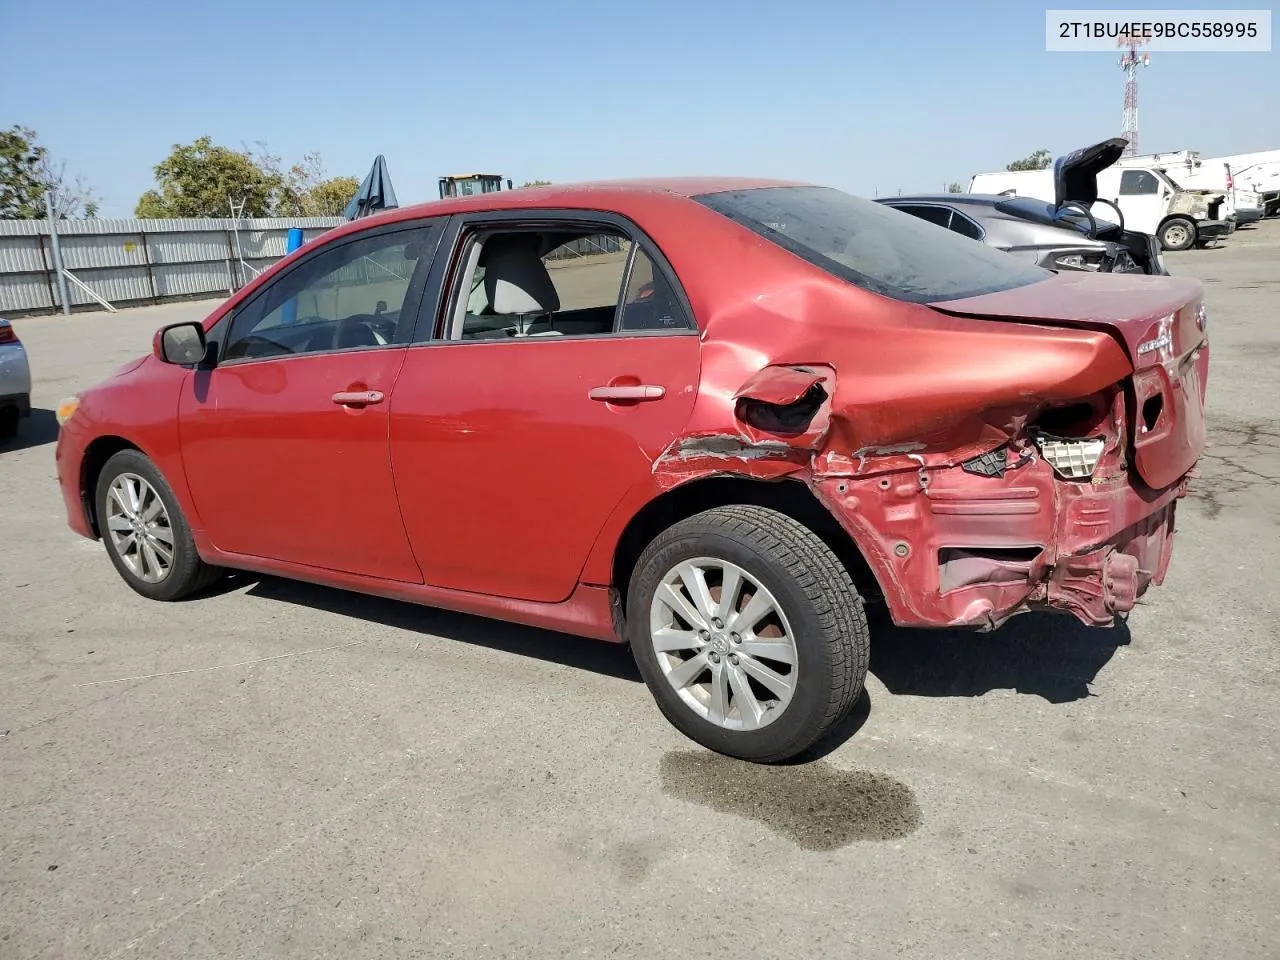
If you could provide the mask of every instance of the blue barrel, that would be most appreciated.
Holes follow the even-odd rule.
[[[301,227],[288,228],[286,244],[286,255],[291,253],[303,246],[303,231]],[[290,300],[283,305],[282,322],[286,324],[292,323],[296,320],[297,310],[297,303],[296,298]]]

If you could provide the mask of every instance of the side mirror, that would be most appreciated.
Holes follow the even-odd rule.
[[[201,324],[196,322],[189,322],[171,325],[160,330],[155,339],[153,350],[158,359],[166,363],[181,365],[192,365],[200,363],[206,356],[206,344],[205,333]]]

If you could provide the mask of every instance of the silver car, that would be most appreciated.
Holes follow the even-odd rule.
[[[938,194],[885,198],[881,202],[1052,270],[1168,275],[1160,256],[1160,243],[1153,235],[1124,229],[1123,213],[1116,204],[1099,199],[1097,174],[1115,163],[1127,143],[1123,138],[1111,138],[1058,157],[1053,166],[1054,204],[1026,197],[971,194]],[[1098,219],[1091,210],[1099,201],[1114,210],[1118,224]]]
[[[12,325],[7,319],[0,318],[0,440],[16,435],[20,419],[30,414],[31,377],[27,354]]]
[[[882,198],[880,202],[1031,261],[1047,269],[1166,275],[1156,239],[1146,234],[1123,230],[1114,224],[1095,219],[1073,205],[1055,212],[1054,205],[1035,199],[976,194],[931,194]]]

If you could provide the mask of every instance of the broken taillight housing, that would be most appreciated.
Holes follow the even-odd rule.
[[[1042,433],[1034,433],[1033,439],[1043,458],[1054,470],[1057,474],[1067,479],[1084,479],[1092,476],[1105,449],[1106,443],[1105,438],[1064,438]]]
[[[1107,449],[1109,441],[1118,439],[1121,394],[1115,386],[1088,397],[1071,403],[1050,406],[1041,410],[1030,425],[1029,434],[1043,458],[1060,477],[1073,480],[1092,478]]]

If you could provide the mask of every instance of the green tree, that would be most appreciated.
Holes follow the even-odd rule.
[[[0,219],[34,219],[48,216],[47,199],[52,191],[56,215],[60,218],[96,217],[99,203],[80,177],[67,178],[65,162],[55,164],[46,148],[37,143],[36,133],[31,129],[16,125],[10,129],[0,132]]]
[[[1006,169],[1013,172],[1022,171],[1040,170],[1049,167],[1052,161],[1052,154],[1046,149],[1038,149],[1027,157],[1013,162],[1007,165]]]
[[[189,144],[175,144],[169,156],[154,168],[157,187],[145,192],[136,204],[135,215],[141,218],[174,217],[178,218],[225,217],[230,213],[229,201],[243,202],[243,217],[264,217],[272,215],[279,201],[282,183],[278,172],[265,169],[249,151],[238,151],[214,144],[206,135]]]
[[[551,181],[543,180],[537,180],[527,181],[521,184],[521,188],[525,188],[542,186],[551,185]]]
[[[280,159],[267,153],[264,146],[257,161],[260,166],[280,182],[280,192],[276,211],[278,215],[309,216],[317,217],[340,216],[347,204],[359,189],[360,181],[352,176],[328,177],[318,151],[309,153],[285,173],[278,173]]]
[[[961,193],[965,192],[961,183],[957,181],[951,181],[946,188],[948,193]]]
[[[356,177],[340,176],[324,180],[311,187],[303,198],[304,216],[326,217],[341,216],[346,206],[359,190],[360,182]]]
[[[44,197],[46,188],[40,177],[40,169],[48,151],[35,143],[35,131],[16,125],[9,130],[0,132],[0,217],[7,219],[33,219],[45,215]]]

